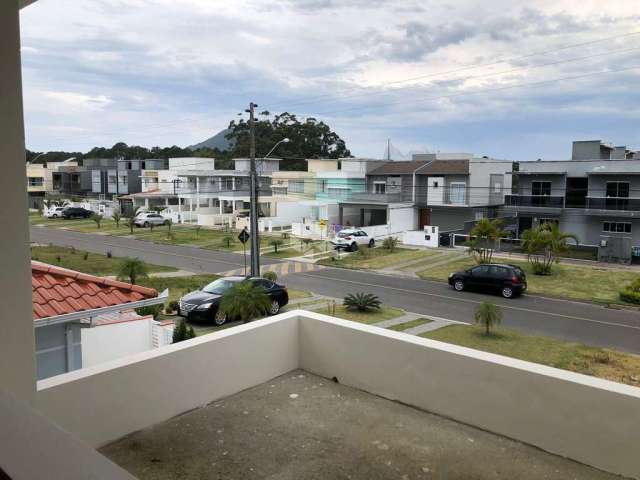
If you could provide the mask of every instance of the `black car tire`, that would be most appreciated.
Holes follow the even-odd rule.
[[[509,299],[513,297],[515,293],[512,287],[510,286],[503,286],[503,287],[501,290],[501,295],[505,298]]]
[[[163,223],[163,225],[167,226],[169,224],[169,220],[165,220]]]
[[[350,247],[350,251],[354,252],[358,250],[358,246],[356,242],[352,243]]]
[[[224,325],[227,321],[227,315],[223,313],[218,309],[216,309],[213,315],[213,321],[216,326],[220,326]]]
[[[463,291],[464,289],[464,281],[461,279],[455,279],[453,285],[454,289],[457,291]]]
[[[149,226],[149,222],[144,221],[146,222],[143,223],[143,227],[148,228]]]
[[[273,300],[272,300],[270,309],[269,310],[269,315],[276,315],[279,313],[280,309],[281,306],[279,301],[275,299]]]
[[[57,214],[53,214],[52,217],[53,218],[58,218],[58,215]]]
[[[372,238],[369,242],[368,247],[370,248],[374,248],[375,246],[375,240],[373,239]]]

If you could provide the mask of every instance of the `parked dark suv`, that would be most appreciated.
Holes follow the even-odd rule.
[[[62,217],[66,219],[79,218],[89,218],[93,215],[92,211],[83,208],[77,207],[69,207],[64,209],[62,213]]]
[[[463,271],[450,274],[448,280],[449,284],[457,291],[461,291],[467,289],[488,290],[497,291],[505,298],[510,298],[523,292],[527,289],[526,274],[520,267],[507,264],[484,264]]]
[[[242,277],[223,277],[212,282],[201,289],[187,294],[180,299],[178,315],[196,321],[212,322],[217,325],[223,325],[228,319],[226,315],[219,311],[220,300],[226,291],[233,286],[244,281],[249,281],[264,289],[271,300],[270,315],[276,315],[283,306],[287,305],[289,299],[287,290],[285,286],[263,278],[252,277],[248,278]]]

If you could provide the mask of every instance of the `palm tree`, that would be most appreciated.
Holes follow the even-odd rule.
[[[481,264],[486,263],[491,263],[494,250],[498,239],[507,235],[502,229],[502,219],[497,219],[491,220],[487,218],[483,218],[476,223],[469,234],[469,240],[465,243],[469,248],[468,253],[473,256],[477,263]]]
[[[103,218],[103,215],[95,213],[94,212],[91,216],[91,217],[96,224],[98,229],[100,229],[101,225],[101,222]]]
[[[126,225],[130,228],[130,232],[132,235],[134,230],[135,224],[135,216],[131,216],[126,218]]]
[[[119,228],[119,224],[122,217],[122,216],[119,210],[117,209],[113,211],[112,218],[116,225],[116,228]]]
[[[485,335],[490,335],[492,328],[500,323],[502,319],[502,311],[494,304],[490,302],[484,301],[477,308],[474,315],[476,323],[485,326]]]
[[[272,302],[264,289],[250,281],[245,280],[234,285],[225,292],[221,300],[217,315],[222,315],[224,319],[237,318],[245,322],[259,316],[267,314],[270,310]]]
[[[231,243],[234,241],[234,237],[233,235],[229,233],[225,233],[222,239],[223,243],[226,248],[230,248]]]
[[[381,302],[376,295],[363,293],[358,293],[354,294],[349,294],[343,298],[343,305],[349,310],[356,310],[362,312],[366,312],[372,310],[379,310],[381,307]]]
[[[123,259],[119,267],[117,280],[128,280],[132,284],[136,284],[136,280],[140,278],[148,278],[148,272],[147,265],[143,261],[138,258],[132,258],[128,257]]]
[[[531,263],[534,273],[538,275],[549,275],[551,272],[551,267],[553,263],[558,263],[561,255],[567,252],[570,248],[569,240],[573,240],[577,245],[578,241],[578,237],[574,234],[561,231],[557,223],[553,222],[551,223],[545,223],[531,229],[525,231],[522,235],[522,247],[527,256],[528,261]]]
[[[270,245],[274,247],[274,253],[277,253],[278,251],[278,247],[284,244],[283,240],[279,239],[272,239],[269,243]]]

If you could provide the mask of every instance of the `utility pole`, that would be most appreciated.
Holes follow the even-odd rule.
[[[251,246],[251,277],[260,277],[260,262],[259,258],[260,250],[260,246],[258,228],[258,176],[257,178],[255,151],[256,153],[255,136],[255,127],[254,110],[258,105],[251,102],[247,111],[249,114],[250,140],[250,224]]]
[[[389,161],[391,160],[390,147],[390,138],[388,138],[387,147],[387,160]]]

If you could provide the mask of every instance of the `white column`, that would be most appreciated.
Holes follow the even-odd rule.
[[[3,169],[0,179],[0,190],[4,197],[0,205],[0,223],[6,226],[0,250],[0,355],[0,389],[6,390],[27,403],[33,403],[35,396],[35,354],[29,240],[29,222],[26,214],[28,206],[26,188],[24,128],[22,97],[18,0],[2,0],[0,4],[0,64],[3,70],[0,78],[0,130],[2,137],[0,141],[0,157]]]
[[[223,213],[223,204],[224,200],[220,200],[219,198],[219,211],[222,216]]]
[[[200,207],[200,186],[199,177],[196,177],[196,210],[199,211]]]

